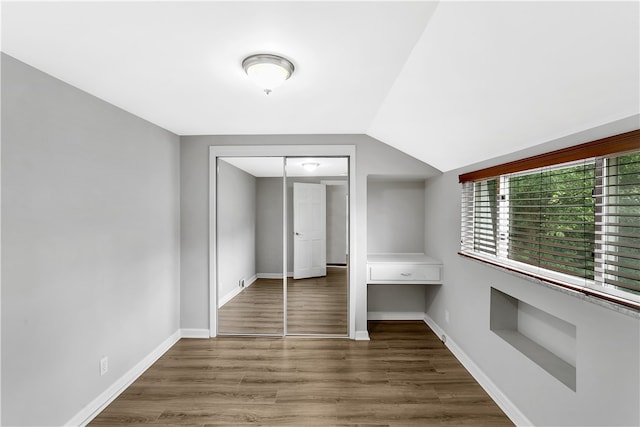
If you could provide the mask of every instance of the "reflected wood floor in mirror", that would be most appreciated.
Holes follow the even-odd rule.
[[[218,333],[223,334],[270,334],[283,335],[283,279],[257,279],[252,285],[246,288],[218,310]]]
[[[327,267],[327,276],[300,280],[288,279],[288,334],[311,334],[348,335],[348,300],[347,269],[339,267]],[[283,334],[283,296],[281,279],[259,279],[218,310],[218,331],[223,334]]]
[[[512,426],[511,422],[423,321],[403,321],[399,322],[369,322],[370,341],[355,341],[344,339],[241,337],[222,337],[211,339],[182,339],[104,410],[90,425],[96,426],[119,425],[155,426],[184,425],[204,427],[224,425],[315,426]]]
[[[347,268],[333,267],[327,267],[327,276],[325,277],[298,280],[288,279],[287,310],[287,334],[319,334],[348,335],[348,303]]]

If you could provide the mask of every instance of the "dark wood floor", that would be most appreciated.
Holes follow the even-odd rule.
[[[118,425],[159,426],[164,425],[215,426],[224,425],[317,426],[492,426],[513,425],[478,384],[423,322],[369,322],[370,342],[342,339],[239,337],[223,337],[212,339],[182,339],[149,369],[90,424],[95,426]]]
[[[287,282],[287,334],[348,335],[348,301],[347,268],[327,267],[327,276],[323,277],[296,280],[289,278]],[[281,279],[259,279],[218,310],[218,332],[224,334],[264,334],[283,335],[283,288]]]

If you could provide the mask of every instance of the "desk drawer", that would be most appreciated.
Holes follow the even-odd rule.
[[[440,266],[432,265],[370,265],[370,280],[375,281],[439,281],[441,278],[441,271]]]

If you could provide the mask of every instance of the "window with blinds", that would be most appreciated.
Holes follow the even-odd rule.
[[[508,255],[510,259],[582,278],[594,278],[594,232],[595,224],[593,192],[595,163],[589,162],[578,165],[550,168],[542,168],[533,172],[507,177],[509,183],[508,190],[509,217],[508,238]]]
[[[550,161],[542,166],[517,171],[510,165],[497,167],[509,171],[498,175],[467,179],[461,175],[462,189],[461,254],[494,264],[563,286],[584,291],[593,295],[640,307],[640,132],[637,132],[636,150],[591,157],[562,163]],[[493,171],[481,171],[481,175],[491,175]]]
[[[636,295],[640,295],[640,152],[603,159],[596,189],[596,205],[597,209],[596,220],[597,236],[595,244],[597,248],[595,262],[596,281],[606,287],[629,292]]]

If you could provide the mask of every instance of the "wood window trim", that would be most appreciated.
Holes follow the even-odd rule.
[[[617,135],[546,153],[474,171],[459,175],[459,182],[461,183],[485,179],[507,174],[584,159],[594,157],[607,155],[640,149],[640,129]]]

